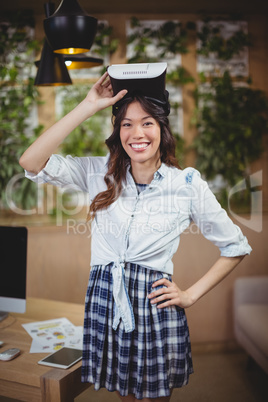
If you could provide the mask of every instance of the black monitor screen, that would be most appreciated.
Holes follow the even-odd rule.
[[[27,228],[23,227],[14,227],[0,226],[0,274],[1,272],[0,281],[0,297],[4,297],[22,299],[26,299],[26,277],[27,255]]]

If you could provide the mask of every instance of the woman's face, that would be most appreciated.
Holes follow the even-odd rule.
[[[139,102],[135,101],[128,106],[125,116],[122,120],[120,128],[120,137],[122,145],[124,149],[130,158],[132,166],[136,163],[141,164],[145,164],[146,168],[149,165],[158,167],[160,159],[160,151],[161,131],[159,123],[142,108]]]

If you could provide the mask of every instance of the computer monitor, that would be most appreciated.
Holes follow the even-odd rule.
[[[26,310],[26,280],[27,258],[27,237],[28,233],[27,228],[23,227],[0,226],[0,321],[8,315],[8,312],[24,313]]]

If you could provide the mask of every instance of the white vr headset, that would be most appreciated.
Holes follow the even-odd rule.
[[[169,94],[167,90],[165,90],[165,79],[167,67],[167,63],[163,63],[150,63],[128,64],[124,64],[112,65],[107,68],[114,94],[115,95],[123,89],[127,89],[128,92],[123,99],[116,103],[113,107],[113,114],[116,115],[121,106],[125,103],[126,100],[133,97],[137,94],[143,95],[145,98],[162,107],[167,115],[170,113],[170,106],[168,100]]]

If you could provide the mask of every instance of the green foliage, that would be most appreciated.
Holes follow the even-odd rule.
[[[19,158],[25,149],[30,145],[40,132],[41,127],[39,126],[32,128],[30,120],[32,109],[38,102],[38,92],[34,86],[33,71],[33,59],[35,51],[38,49],[38,43],[32,39],[31,32],[33,25],[33,15],[29,12],[24,13],[13,13],[1,18],[0,25],[0,198],[2,206],[5,206],[5,196],[6,186],[15,175],[23,172],[18,162]],[[29,208],[36,204],[35,195],[35,185],[28,181],[24,181],[15,187],[11,198],[24,208]]]
[[[246,33],[241,29],[235,32],[230,38],[226,39],[222,36],[221,25],[213,26],[211,23],[210,19],[206,19],[204,23],[200,32],[197,31],[197,36],[200,41],[200,47],[197,51],[197,53],[207,57],[212,53],[215,53],[218,58],[225,61],[230,60],[233,56],[237,55],[246,47],[252,45],[252,40],[250,35]]]
[[[228,71],[221,77],[213,77],[211,83],[204,88],[200,87],[196,89],[195,96],[197,107],[195,111],[195,121],[198,131],[198,135],[195,140],[193,146],[197,153],[196,167],[209,179],[213,179],[219,174],[223,176],[227,182],[227,187],[231,187],[244,177],[248,180],[249,168],[249,164],[260,157],[262,150],[262,137],[268,127],[267,111],[268,109],[268,101],[265,95],[262,91],[253,89],[248,86],[237,86],[233,83]]]
[[[97,31],[96,36],[94,40],[94,53],[98,54],[98,55],[103,57],[107,55],[108,54],[113,54],[117,49],[119,42],[119,40],[115,38],[112,38],[113,28],[103,23],[98,23]]]
[[[181,135],[178,134],[173,132],[173,136],[175,137],[176,145],[175,151],[175,155],[181,167],[183,166],[184,160],[185,142]]]
[[[104,143],[105,139],[105,133],[107,134],[110,128],[107,123],[111,115],[111,109],[105,109],[100,111],[77,127],[61,146],[61,152],[65,155],[72,154],[78,156],[94,155],[92,156],[104,155],[107,153],[107,149]],[[75,108],[75,106],[83,100],[89,91],[90,87],[83,84],[78,84],[58,89],[62,97],[62,112],[60,117],[65,115]]]
[[[184,54],[188,52],[187,43],[187,29],[183,27],[180,22],[168,21],[159,27],[156,28],[142,27],[141,23],[136,17],[132,17],[131,22],[131,27],[134,28],[134,32],[128,37],[128,44],[134,45],[134,49],[135,55],[127,61],[130,63],[156,62],[164,58],[169,54],[175,55],[178,54]],[[156,44],[158,52],[155,56],[151,56],[148,53],[148,46],[153,43]]]
[[[180,66],[177,69],[170,72],[167,72],[166,77],[166,81],[167,83],[171,83],[172,85],[176,85],[178,86],[190,83],[194,83],[195,81],[193,77],[190,74],[184,67]]]
[[[208,16],[204,21],[201,31],[196,33],[201,45],[197,52],[207,58],[213,52],[215,57],[226,62],[226,71],[217,77],[200,74],[200,84],[196,89],[195,94],[196,108],[191,122],[197,126],[198,134],[192,146],[195,150],[197,155],[196,166],[208,180],[213,180],[217,177],[221,177],[221,184],[218,189],[217,196],[223,206],[228,207],[228,193],[231,188],[245,178],[246,189],[235,194],[231,199],[232,207],[242,212],[249,211],[252,191],[249,178],[250,172],[250,163],[256,160],[261,156],[263,135],[267,133],[268,125],[268,100],[264,92],[251,88],[252,81],[249,77],[246,84],[239,77],[231,78],[228,69],[228,61],[238,54],[248,46],[253,46],[251,35],[246,33],[241,29],[237,31],[227,39],[223,37],[222,27],[219,23],[215,25]]]

